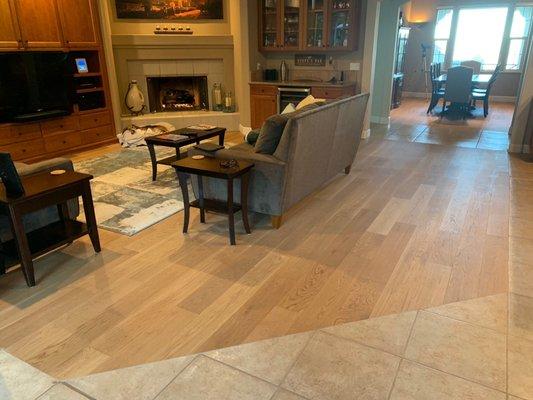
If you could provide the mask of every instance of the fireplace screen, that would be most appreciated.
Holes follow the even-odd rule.
[[[147,77],[150,112],[163,112],[204,110],[208,110],[209,106],[207,80],[207,76],[194,77],[190,76],[182,77]]]

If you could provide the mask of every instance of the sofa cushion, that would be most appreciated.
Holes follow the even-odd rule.
[[[256,129],[252,130],[245,135],[245,141],[249,144],[253,146],[254,146],[258,139],[260,133],[260,129]]]
[[[264,123],[260,131],[259,137],[255,145],[255,152],[263,154],[273,154],[276,150],[288,120],[292,114],[274,115],[268,118]]]

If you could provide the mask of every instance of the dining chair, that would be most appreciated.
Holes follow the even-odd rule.
[[[441,67],[440,63],[435,63],[430,65],[430,74],[432,90],[430,103],[428,108],[427,113],[428,114],[437,106],[439,102],[444,96],[444,91],[441,86],[436,80],[440,75]]]
[[[503,68],[501,64],[495,67],[495,69],[488,83],[487,84],[487,88],[485,89],[474,88],[472,91],[472,99],[475,103],[475,101],[483,101],[484,109],[484,117],[487,117],[489,113],[489,102],[490,94],[493,84],[494,84]]]
[[[482,65],[480,62],[473,60],[464,60],[466,61],[462,61],[460,65],[465,67],[469,67],[473,69],[473,74],[480,74]]]
[[[454,67],[447,70],[447,80],[444,92],[444,99],[441,117],[442,117],[446,110],[447,103],[448,103],[462,113],[464,120],[470,111],[470,107],[472,95],[472,84],[473,68],[462,66],[457,67]]]

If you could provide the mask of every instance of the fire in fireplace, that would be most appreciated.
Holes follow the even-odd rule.
[[[151,112],[172,112],[202,110],[209,110],[208,89],[206,76],[182,76],[178,77],[147,77],[149,102]]]

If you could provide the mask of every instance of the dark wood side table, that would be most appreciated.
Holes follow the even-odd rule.
[[[200,144],[201,141],[213,138],[218,137],[220,146],[224,146],[225,135],[226,129],[218,127],[207,131],[195,130],[185,128],[146,138],[145,140],[147,144],[150,155],[152,167],[152,178],[154,182],[157,178],[157,164],[170,165],[175,161],[179,160],[182,158],[180,150],[182,147],[193,144]],[[159,146],[175,148],[176,152],[176,156],[169,157],[159,160],[156,159],[155,146]],[[177,140],[172,140],[164,137],[169,134],[173,134],[187,136],[186,134],[190,134],[187,139]]]
[[[230,245],[236,245],[235,234],[234,214],[240,210],[242,214],[244,226],[247,233],[251,233],[248,217],[248,193],[249,173],[255,164],[244,161],[238,161],[237,165],[232,167],[223,167],[220,162],[229,161],[207,157],[198,161],[190,157],[171,163],[177,173],[183,197],[184,205],[184,223],[183,232],[187,234],[190,215],[190,207],[192,207],[200,209],[200,221],[205,224],[205,211],[209,211],[228,214]],[[205,199],[204,194],[202,178],[204,176],[227,180],[227,202],[210,199]],[[199,192],[198,199],[191,202],[189,200],[187,180],[188,174],[197,175]],[[241,195],[240,204],[234,203],[233,195],[234,179],[241,178]]]
[[[93,176],[68,170],[65,174],[53,175],[48,172],[36,174],[20,178],[26,192],[22,197],[12,198],[6,195],[4,187],[0,184],[0,212],[9,217],[14,240],[2,243],[2,261],[6,258],[13,258],[20,261],[25,278],[28,286],[35,286],[33,259],[50,251],[69,243],[85,235],[89,235],[95,252],[100,252],[101,250],[91,191],[90,182]],[[23,221],[23,215],[55,205],[57,206],[60,220],[44,227],[28,233],[24,232]],[[67,204],[68,200],[75,199],[81,196],[87,224],[70,219]]]

